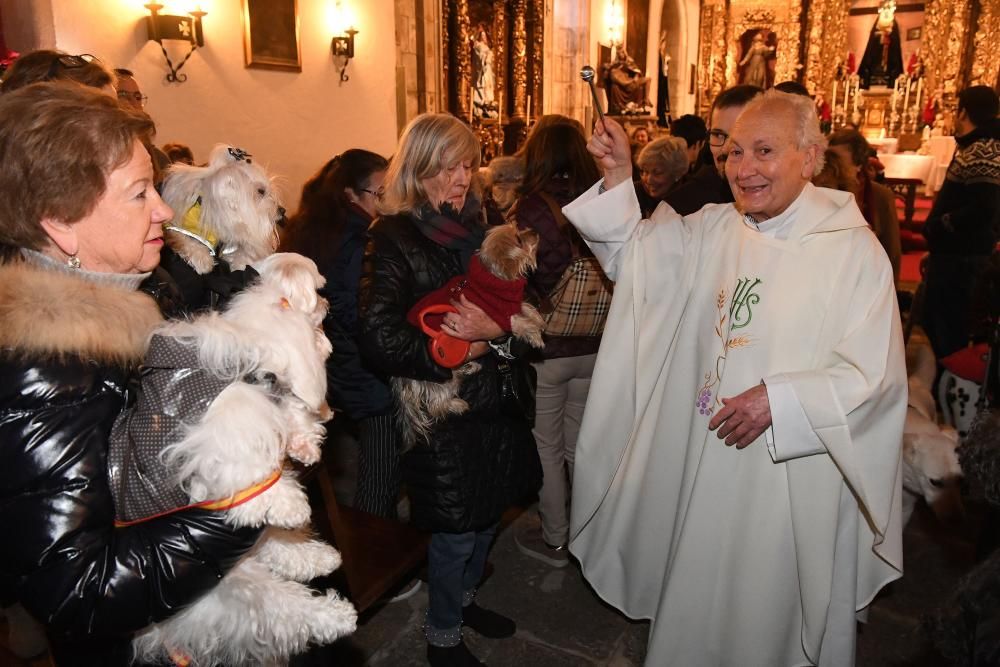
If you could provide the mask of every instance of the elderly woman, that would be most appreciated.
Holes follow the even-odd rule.
[[[154,129],[150,121],[121,110],[114,97],[74,84],[40,83],[0,95],[0,321],[0,521],[9,537],[0,548],[0,597],[17,600],[46,626],[58,665],[128,665],[130,634],[174,613],[206,592],[253,544],[259,531],[230,529],[221,514],[205,510],[188,510],[126,528],[116,528],[106,469],[109,430],[124,409],[147,336],[161,318],[155,302],[136,288],[159,261],[163,223],[173,215],[153,188],[151,160],[142,143]]]
[[[665,197],[673,185],[687,173],[689,164],[686,141],[679,137],[665,137],[651,141],[645,146],[639,154],[637,162],[640,172],[641,188],[636,187],[643,215],[648,217],[656,207]]]
[[[431,665],[481,665],[462,642],[462,625],[490,638],[508,637],[516,631],[514,621],[477,606],[475,595],[501,513],[513,502],[537,490],[540,473],[528,416],[510,393],[500,391],[505,379],[524,377],[530,371],[496,323],[462,296],[457,312],[446,316],[445,326],[450,335],[471,342],[469,359],[477,361],[481,370],[462,379],[459,396],[468,403],[468,410],[435,423],[428,441],[417,444],[402,456],[402,475],[411,499],[411,523],[432,533],[428,555],[429,607],[424,627]],[[380,218],[372,225],[362,280],[360,345],[363,356],[384,375],[438,383],[452,380],[452,371],[437,364],[429,352],[427,336],[407,322],[407,311],[423,297],[463,272],[484,238],[485,219],[478,196],[469,191],[472,177],[480,162],[479,142],[465,124],[448,114],[425,114],[414,119],[404,131],[386,176]]]

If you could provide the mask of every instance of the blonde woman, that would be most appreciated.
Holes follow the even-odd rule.
[[[515,621],[478,606],[474,598],[501,513],[512,503],[539,489],[540,469],[527,413],[500,390],[505,378],[527,379],[532,369],[493,320],[463,297],[456,312],[445,316],[449,335],[472,342],[469,358],[478,361],[482,369],[462,381],[460,395],[470,406],[467,412],[436,423],[428,441],[414,446],[402,456],[402,476],[411,500],[411,523],[432,533],[428,556],[429,605],[425,626],[430,665],[481,665],[461,640],[463,625],[488,638],[513,636]],[[426,335],[406,321],[407,313],[416,302],[463,272],[482,241],[487,220],[477,194],[469,190],[480,161],[479,142],[465,124],[448,114],[423,114],[412,121],[403,134],[386,175],[379,217],[371,228],[361,286],[361,352],[372,367],[386,376],[441,382],[452,378],[452,371],[437,364],[429,353]]]

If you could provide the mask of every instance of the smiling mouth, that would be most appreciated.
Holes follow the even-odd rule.
[[[753,186],[740,186],[741,192],[748,194],[757,194],[764,191],[768,186],[766,185],[757,185]]]

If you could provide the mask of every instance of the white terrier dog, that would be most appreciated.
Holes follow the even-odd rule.
[[[207,167],[199,167],[177,164],[171,166],[164,181],[163,198],[176,214],[172,224],[166,227],[164,236],[169,246],[199,274],[207,274],[215,267],[216,257],[226,260],[232,269],[239,270],[272,253],[277,247],[277,225],[283,221],[285,210],[280,205],[270,178],[260,166],[252,161],[251,155],[240,149],[220,144],[213,149]]]
[[[197,366],[223,385],[199,418],[165,434],[180,438],[159,450],[158,461],[172,478],[163,483],[183,490],[184,504],[237,499],[249,489],[263,492],[233,506],[223,504],[229,522],[236,526],[268,526],[257,545],[214,589],[184,611],[139,633],[133,640],[134,659],[148,663],[183,655],[193,666],[210,665],[282,664],[312,643],[326,644],[356,629],[356,610],[333,590],[318,596],[302,582],[330,573],[340,565],[340,554],[328,544],[312,538],[303,530],[311,515],[306,493],[291,473],[282,469],[286,454],[306,463],[316,463],[327,417],[325,360],[332,348],[320,328],[328,304],[315,291],[325,282],[310,259],[282,252],[257,263],[260,280],[233,298],[224,312],[211,312],[192,320],[165,323],[152,336],[196,355]],[[156,382],[157,368],[143,376],[143,391],[128,421],[121,425],[134,458],[141,458],[143,412],[156,412],[156,406],[143,405],[147,393],[173,400],[165,391],[147,391],[147,383]],[[138,483],[120,482],[126,475],[114,465],[122,457],[111,452],[112,479],[117,509],[130,506],[121,489],[134,490]],[[174,369],[165,368],[164,387],[172,387]],[[149,509],[149,499],[131,505]]]
[[[911,345],[909,357],[910,366],[908,407],[903,436],[903,524],[907,523],[919,499],[923,498],[939,518],[947,519],[963,513],[960,490],[962,472],[957,452],[959,444],[958,433],[953,429],[940,427],[937,422],[936,406],[930,389],[936,372],[936,362],[929,345]]]

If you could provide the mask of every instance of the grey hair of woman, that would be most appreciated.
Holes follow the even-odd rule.
[[[811,146],[817,146],[815,167],[813,177],[822,171],[825,161],[825,151],[827,147],[827,140],[821,132],[814,101],[807,97],[801,95],[786,93],[772,88],[751,100],[744,109],[741,115],[754,111],[765,111],[768,116],[778,113],[790,113],[794,120],[796,144],[799,150],[804,150]]]
[[[674,181],[678,180],[688,171],[689,165],[686,141],[679,137],[664,137],[649,142],[641,151],[637,159],[638,166],[643,170],[650,171],[656,168],[660,168],[664,174]]]

